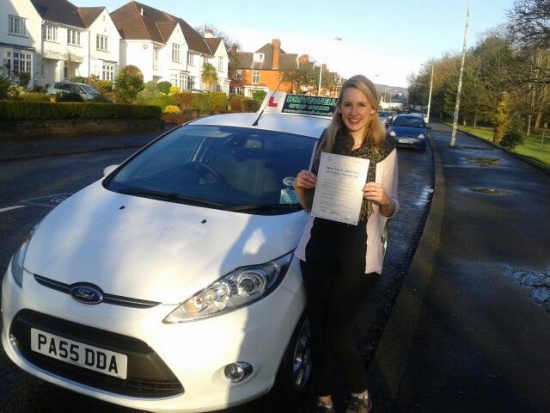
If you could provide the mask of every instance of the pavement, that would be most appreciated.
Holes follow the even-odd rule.
[[[550,413],[550,170],[475,137],[459,133],[454,146],[450,146],[451,128],[434,123],[430,140],[435,162],[435,189],[426,225],[409,270],[368,370],[369,390],[374,401],[374,413],[407,412],[438,413],[531,413]]]
[[[428,219],[411,265],[375,353],[368,366],[369,390],[374,401],[373,413],[419,412],[426,413],[550,413],[550,169],[495,146],[491,143],[459,132],[455,146],[450,146],[451,128],[434,122],[430,140],[435,166],[435,186]],[[158,136],[160,132],[144,132],[129,135],[69,138],[50,138],[39,141],[0,141],[0,161],[115,148],[140,147]]]

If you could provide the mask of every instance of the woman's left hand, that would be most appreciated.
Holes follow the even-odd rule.
[[[363,188],[364,198],[368,200],[376,203],[382,205],[390,204],[391,201],[389,196],[388,196],[383,188],[381,183],[373,182],[367,182]]]

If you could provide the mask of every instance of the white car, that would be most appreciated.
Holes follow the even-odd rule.
[[[107,168],[104,177],[64,201],[37,225],[11,260],[2,284],[2,346],[11,360],[24,370],[48,382],[111,403],[154,412],[190,412],[218,410],[245,403],[271,391],[289,400],[297,396],[310,378],[309,333],[299,264],[293,254],[307,219],[294,194],[292,183],[298,171],[309,166],[316,141],[330,121],[330,117],[262,112],[220,115],[199,119],[167,132],[117,167]],[[289,113],[303,105],[295,95],[286,105]],[[313,109],[320,110],[319,98],[310,97]],[[282,106],[271,95],[268,107]]]

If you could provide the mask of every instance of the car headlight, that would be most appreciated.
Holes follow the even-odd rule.
[[[12,258],[11,269],[12,275],[17,284],[22,287],[24,268],[24,262],[27,249],[33,234],[34,230],[26,236],[23,242],[17,251]]]
[[[394,131],[390,131],[389,134],[391,137],[396,137],[396,133]]]
[[[420,139],[424,139],[425,137],[425,135],[421,133],[421,134],[418,135],[419,140]]]
[[[166,317],[163,321],[170,324],[191,321],[221,315],[249,305],[270,294],[285,276],[293,256],[292,252],[267,263],[238,268],[196,294],[180,305]]]

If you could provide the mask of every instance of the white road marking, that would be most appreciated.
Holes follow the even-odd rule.
[[[25,207],[23,206],[25,205],[16,205],[18,206],[14,206],[0,209],[0,213],[9,211],[10,210],[21,208]]]

